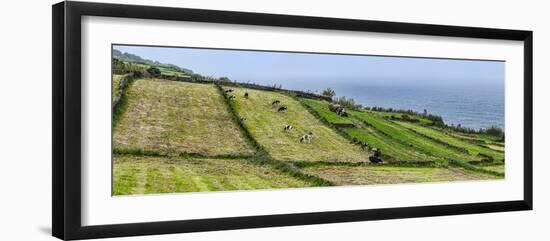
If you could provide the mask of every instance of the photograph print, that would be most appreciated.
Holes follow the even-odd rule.
[[[112,196],[128,195],[303,188],[358,185],[497,181],[505,178],[504,88],[505,76],[505,62],[499,60],[427,58],[415,56],[387,56],[225,49],[152,46],[112,44]]]

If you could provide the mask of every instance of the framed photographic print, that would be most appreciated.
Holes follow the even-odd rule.
[[[76,2],[68,1],[53,5],[53,235],[63,240],[329,223],[524,210],[532,210],[532,32],[528,31],[236,12],[145,6]]]

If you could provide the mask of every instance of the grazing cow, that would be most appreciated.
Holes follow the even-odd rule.
[[[338,104],[332,103],[328,105],[328,107],[330,111],[334,112],[338,115],[343,117],[347,117],[348,115],[344,107]]]
[[[344,108],[341,109],[337,111],[337,115],[344,117],[347,117],[348,115]]]
[[[309,134],[303,135],[300,139],[300,143],[303,142],[305,142],[310,143],[313,137],[313,136],[312,132],[307,133]]]
[[[291,125],[287,125],[284,127],[284,131],[291,131],[293,128],[293,126]]]
[[[372,149],[373,155],[369,157],[370,162],[375,163],[380,163],[383,161],[380,158],[381,154],[380,150],[376,148],[374,148]]]
[[[229,89],[225,90],[225,93],[228,93],[233,92],[233,89]]]
[[[277,111],[279,112],[283,112],[287,110],[287,107],[283,106],[281,107],[279,107]]]
[[[232,95],[227,98],[230,100],[237,98],[236,97]]]
[[[275,105],[280,103],[280,101],[278,100],[276,100],[272,102],[272,105]]]
[[[368,150],[369,146],[368,143],[362,142],[360,143],[361,149],[366,150]]]
[[[245,92],[244,97],[246,98],[250,97],[249,96],[248,92]]]

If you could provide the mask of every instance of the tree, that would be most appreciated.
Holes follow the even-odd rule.
[[[147,69],[147,71],[151,76],[155,77],[159,77],[161,74],[161,73],[160,69],[159,69],[155,67],[151,67]]]
[[[500,128],[496,126],[492,126],[484,131],[486,134],[498,137],[503,137],[504,135],[504,131]]]
[[[335,91],[332,89],[330,88],[326,88],[328,89],[323,90],[322,95],[326,96],[331,97],[331,98],[335,96]]]

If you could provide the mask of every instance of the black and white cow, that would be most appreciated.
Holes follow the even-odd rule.
[[[291,131],[293,128],[293,126],[291,125],[286,125],[283,130],[286,131]]]
[[[310,143],[313,137],[313,133],[311,132],[307,133],[309,134],[304,135],[300,138],[300,142],[305,142]]]

